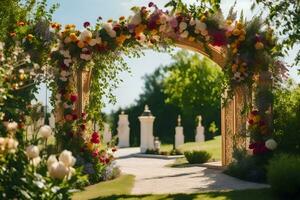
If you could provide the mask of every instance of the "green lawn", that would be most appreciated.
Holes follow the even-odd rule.
[[[121,175],[121,176],[113,180],[109,181],[101,182],[97,184],[86,187],[84,191],[80,192],[74,194],[72,200],[86,200],[96,198],[100,196],[104,197],[108,196],[117,195],[129,195],[133,186],[134,182],[134,176],[132,175]]]
[[[196,150],[204,150],[212,154],[212,160],[215,161],[220,161],[221,159],[221,136],[217,136],[212,140],[211,140],[203,142],[189,142],[184,144],[178,147],[180,148],[177,148],[183,152],[185,151]],[[173,147],[172,144],[162,144],[161,147],[161,151],[171,151]]]
[[[100,200],[154,200],[254,200],[252,199],[259,200],[274,200],[278,199],[276,197],[272,196],[270,189],[257,189],[253,190],[242,190],[238,191],[220,192],[199,193],[191,194],[185,194],[153,195],[115,195],[107,197],[100,197],[96,199]]]

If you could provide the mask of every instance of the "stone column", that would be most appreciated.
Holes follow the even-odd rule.
[[[103,136],[103,140],[106,144],[107,143],[111,142],[111,138],[112,138],[109,124],[105,123],[104,124]]]
[[[203,142],[205,141],[204,128],[202,125],[202,118],[200,114],[198,117],[198,125],[196,129],[196,133],[195,140],[197,142]]]
[[[129,133],[130,129],[129,126],[128,115],[124,114],[124,112],[122,112],[119,116],[118,129],[117,127],[118,135],[118,140],[119,138],[118,146],[121,147],[128,147],[130,146],[129,139]]]
[[[155,118],[156,117],[152,116],[151,112],[146,104],[143,114],[139,117],[140,123],[140,148],[142,153],[143,153],[148,149],[154,149],[154,142],[153,129],[153,125]]]
[[[176,128],[175,129],[175,148],[177,149],[180,145],[184,144],[184,140],[183,127],[181,125],[181,117],[179,114],[178,119],[178,124]]]

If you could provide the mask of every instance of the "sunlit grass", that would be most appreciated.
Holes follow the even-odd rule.
[[[180,146],[179,147],[178,149],[183,152],[185,151],[200,150],[204,150],[210,153],[212,156],[211,160],[214,161],[220,161],[221,159],[221,136],[217,136],[212,140],[211,140],[203,142],[189,142],[184,144]],[[161,151],[171,151],[173,147],[173,145],[171,144],[162,144],[161,147]]]

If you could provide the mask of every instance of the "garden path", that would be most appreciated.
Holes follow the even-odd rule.
[[[123,148],[125,149],[120,149],[116,152],[117,162],[123,173],[135,175],[135,182],[134,187],[132,190],[132,194],[154,194],[191,193],[207,191],[234,190],[264,188],[269,186],[267,185],[248,182],[237,179],[224,174],[223,174],[221,170],[209,169],[204,167],[192,166],[194,167],[177,168],[165,167],[169,164],[173,164],[174,160],[170,160],[147,158],[142,158],[134,157],[133,155],[139,152],[139,148]]]

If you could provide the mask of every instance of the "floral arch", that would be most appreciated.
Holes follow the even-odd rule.
[[[20,24],[18,29],[11,35],[19,39],[31,56],[37,60],[43,56],[45,61],[49,66],[48,71],[48,78],[52,91],[52,102],[55,108],[56,120],[56,137],[59,148],[69,149],[79,154],[83,154],[93,159],[98,160],[99,143],[95,138],[99,137],[98,133],[93,132],[91,122],[96,120],[98,114],[102,104],[101,99],[109,80],[101,82],[102,79],[114,78],[119,70],[124,70],[120,54],[137,56],[142,48],[165,49],[175,45],[179,47],[194,50],[208,57],[221,66],[228,81],[224,86],[224,93],[222,113],[222,162],[224,166],[231,162],[233,149],[237,147],[247,148],[246,136],[250,137],[250,148],[255,155],[259,155],[272,152],[272,147],[267,143],[272,137],[272,93],[271,86],[280,78],[281,66],[278,60],[281,55],[276,44],[276,40],[270,28],[265,26],[257,17],[248,23],[244,19],[236,20],[231,12],[226,21],[219,11],[207,8],[196,9],[192,7],[179,8],[174,5],[172,12],[160,10],[154,3],[149,3],[148,7],[133,8],[134,15],[128,18],[122,17],[115,21],[111,20],[103,23],[100,18],[94,28],[87,21],[84,25],[85,29],[81,31],[77,30],[75,25],[69,24],[62,29],[61,24],[55,23],[41,22],[43,26],[42,30],[37,31],[36,24],[25,29],[26,24]],[[35,51],[38,43],[43,50],[42,52]]]

